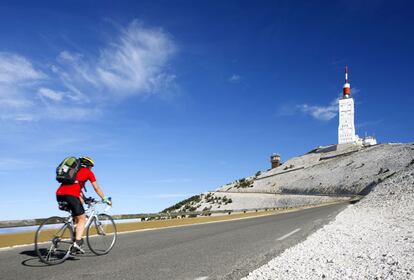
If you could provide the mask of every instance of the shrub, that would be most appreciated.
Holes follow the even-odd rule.
[[[247,178],[243,178],[241,179],[237,181],[236,180],[236,184],[235,187],[238,188],[244,188],[253,187],[253,182],[249,180],[245,179]]]
[[[195,195],[191,197],[180,202],[179,202],[176,204],[161,211],[161,213],[165,213],[177,210],[183,207],[184,205],[184,209],[188,209],[190,206],[187,205],[193,202],[198,204],[201,200],[201,196],[199,195]]]

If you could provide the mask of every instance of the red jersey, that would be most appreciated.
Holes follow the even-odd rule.
[[[96,181],[94,173],[88,168],[86,168],[82,167],[78,172],[76,178],[77,182],[79,183],[69,184],[63,184],[57,189],[56,194],[57,195],[70,195],[78,197],[80,197],[81,190],[84,186],[86,182],[88,180],[92,183]]]

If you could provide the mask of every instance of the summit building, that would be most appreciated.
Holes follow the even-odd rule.
[[[358,142],[358,137],[355,133],[354,116],[354,99],[350,96],[351,92],[350,84],[348,78],[348,67],[345,67],[345,83],[343,87],[343,95],[339,102],[339,116],[338,139],[338,144],[354,143]]]
[[[378,144],[375,138],[371,136],[367,136],[361,139],[355,134],[354,113],[355,113],[354,106],[354,100],[351,96],[351,88],[348,77],[348,68],[346,65],[345,70],[345,83],[343,86],[343,93],[342,97],[339,101],[339,115],[338,138],[338,144],[357,144],[367,146]]]

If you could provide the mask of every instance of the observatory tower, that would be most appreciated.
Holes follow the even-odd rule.
[[[351,90],[350,84],[348,78],[348,68],[346,65],[345,70],[345,83],[343,86],[343,95],[339,102],[339,116],[338,139],[338,144],[357,143],[359,139],[357,135],[355,135],[354,116],[354,99],[350,96]]]

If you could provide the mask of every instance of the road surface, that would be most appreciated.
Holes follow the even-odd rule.
[[[180,227],[120,234],[113,250],[107,255],[98,257],[90,253],[76,256],[59,265],[47,266],[39,262],[31,246],[27,246],[0,250],[0,279],[57,279],[61,280],[70,279],[143,279],[147,280],[178,279],[190,280],[233,279],[239,279],[260,266],[264,264],[287,248],[292,246],[303,240],[310,234],[334,218],[347,204],[343,203],[282,214],[224,222],[186,226]]]

